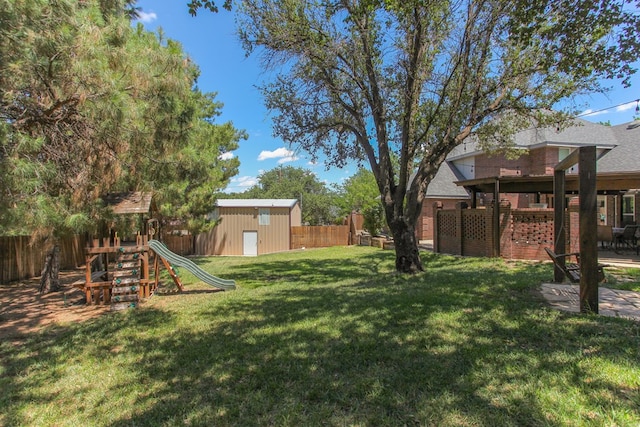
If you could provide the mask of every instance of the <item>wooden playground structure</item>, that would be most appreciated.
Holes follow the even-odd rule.
[[[121,240],[112,224],[103,226],[103,233],[109,237],[89,239],[85,251],[85,278],[73,284],[85,293],[87,304],[110,304],[113,310],[136,307],[140,301],[153,295],[159,286],[160,278],[160,263],[162,262],[180,291],[184,290],[182,284],[173,267],[164,259],[156,255],[149,247],[149,239],[153,239],[159,228],[159,220],[151,218],[154,207],[151,193],[130,192],[107,194],[104,199],[115,215],[131,219],[137,217],[138,231],[126,241]]]
[[[94,239],[91,246],[86,248],[85,280],[74,284],[86,293],[86,304],[110,304],[112,310],[136,307],[140,301],[153,295],[159,286],[160,276],[160,263],[162,262],[176,285],[179,291],[183,291],[183,286],[175,270],[165,259],[155,255],[148,245],[148,236],[139,234],[136,238],[135,244],[123,244],[118,237],[113,238]]]
[[[122,241],[117,232],[118,227],[115,222],[103,228],[105,234],[110,236],[91,240],[85,251],[85,278],[73,284],[85,293],[87,304],[110,304],[113,311],[137,306],[140,301],[153,295],[159,287],[161,263],[165,267],[177,287],[178,291],[184,291],[183,285],[173,265],[182,267],[207,284],[222,290],[235,289],[235,282],[216,277],[203,270],[190,260],[173,253],[162,242],[153,239],[159,230],[160,222],[156,219],[147,217],[146,222],[143,216],[150,214],[152,206],[151,193],[132,192],[112,194],[104,199],[116,215],[131,214],[139,215],[138,232],[127,241]]]

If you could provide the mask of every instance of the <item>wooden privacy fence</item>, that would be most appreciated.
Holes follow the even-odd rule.
[[[190,234],[184,235],[179,235],[167,234],[162,237],[163,242],[167,247],[171,251],[178,255],[183,256],[193,255],[194,240],[194,236]]]
[[[7,283],[11,281],[26,279],[40,275],[44,264],[46,253],[50,246],[49,242],[36,242],[32,244],[30,236],[0,236],[0,283]],[[77,235],[61,239],[59,243],[60,251],[60,268],[65,269],[70,269],[82,266],[85,262],[85,252],[86,238]]]
[[[295,226],[291,227],[291,249],[310,248],[337,246],[349,244],[349,225],[341,226]]]

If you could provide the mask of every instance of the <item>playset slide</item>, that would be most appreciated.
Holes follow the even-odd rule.
[[[190,260],[176,254],[171,251],[161,242],[156,240],[148,240],[149,247],[159,256],[174,265],[184,268],[193,274],[199,279],[211,286],[225,290],[232,290],[236,288],[235,281],[231,280],[221,279],[208,273],[203,270]]]

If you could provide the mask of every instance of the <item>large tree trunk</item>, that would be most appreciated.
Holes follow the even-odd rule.
[[[415,227],[402,219],[389,221],[389,225],[393,236],[396,255],[396,271],[403,273],[415,273],[424,271],[419,254],[418,243],[415,232]]]
[[[55,244],[47,254],[44,267],[42,271],[40,282],[40,293],[45,293],[56,292],[60,290],[59,271],[60,267],[59,245]]]

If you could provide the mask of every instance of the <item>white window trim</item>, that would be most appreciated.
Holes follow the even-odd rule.
[[[258,214],[259,220],[259,225],[264,226],[270,225],[270,209],[268,208],[259,208],[259,216]]]

